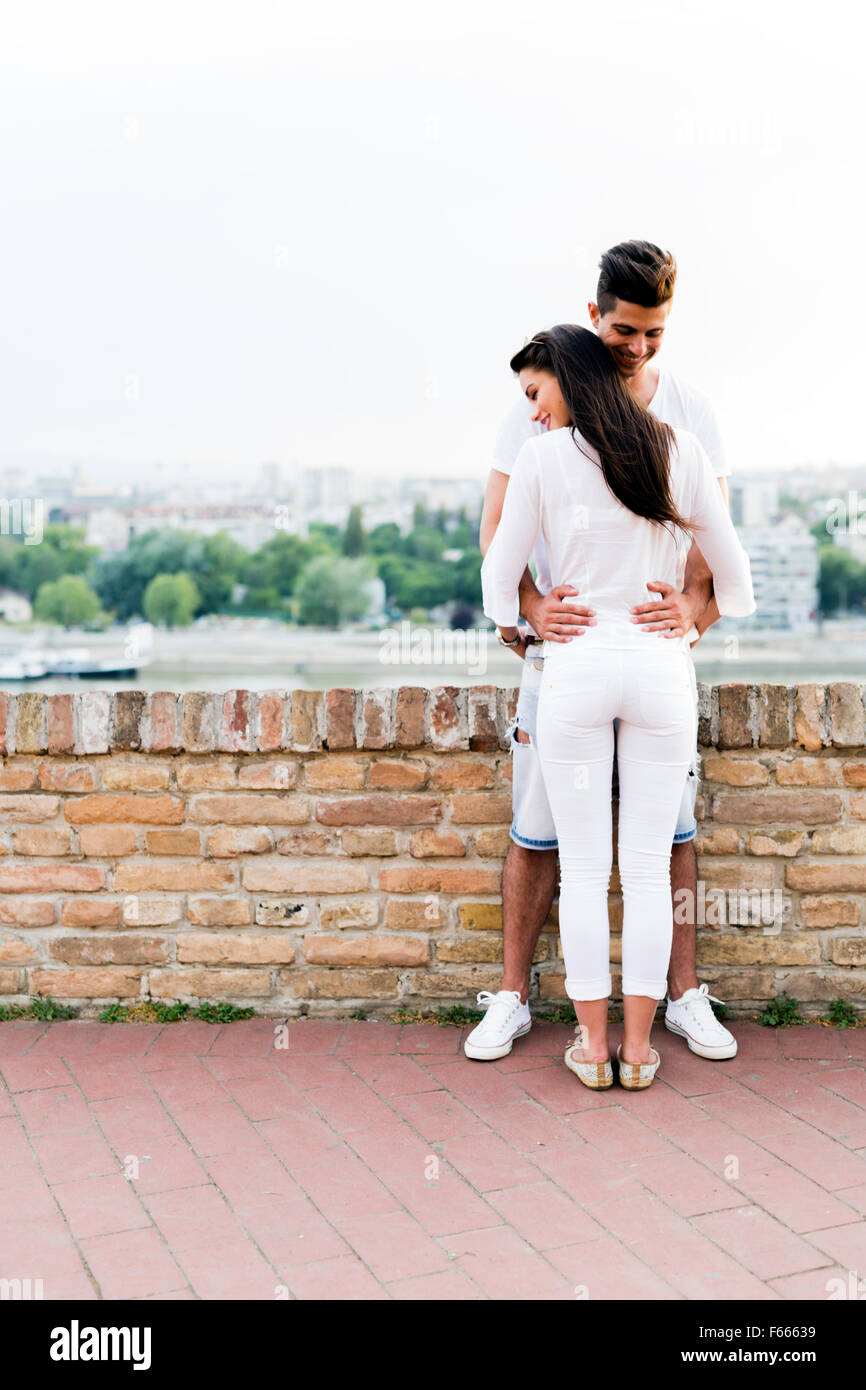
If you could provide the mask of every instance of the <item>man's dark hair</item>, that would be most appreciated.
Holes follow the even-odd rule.
[[[604,252],[600,261],[600,271],[596,300],[602,316],[614,309],[617,299],[651,308],[658,307],[672,298],[676,281],[677,267],[672,254],[647,241],[631,240],[619,244]]]

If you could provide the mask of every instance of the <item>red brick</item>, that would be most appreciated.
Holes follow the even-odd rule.
[[[63,693],[48,695],[45,700],[46,710],[46,742],[47,752],[53,755],[72,752],[74,747],[73,710],[73,695]]]
[[[373,761],[370,772],[370,786],[380,788],[393,788],[412,791],[424,786],[427,781],[428,775],[426,766],[418,760],[411,761],[389,760],[387,761]]]
[[[136,851],[136,836],[133,827],[122,825],[84,825],[79,832],[79,842],[82,855],[96,857],[112,857],[128,855]]]
[[[453,795],[449,800],[450,819],[456,824],[467,824],[510,823],[512,819],[512,799],[509,793],[482,793],[472,794]]]
[[[63,808],[66,819],[73,824],[83,824],[109,822],[121,822],[180,824],[184,818],[183,800],[175,796],[101,795],[97,794],[67,801]]]
[[[432,830],[422,830],[412,836],[410,842],[410,854],[417,858],[442,857],[463,857],[466,853],[466,846],[459,834],[452,831],[437,832]]]
[[[277,690],[258,693],[256,704],[256,746],[260,752],[278,751],[282,746],[282,733],[284,717],[286,692]]]
[[[0,893],[20,892],[93,891],[106,888],[106,874],[104,868],[96,866],[59,865],[29,865],[25,867],[0,867]]]
[[[422,687],[400,687],[397,692],[395,708],[395,747],[409,748],[422,746],[425,740],[424,715],[427,690]]]
[[[379,886],[381,891],[397,893],[430,892],[493,894],[499,892],[500,874],[494,870],[470,868],[448,868],[441,866],[420,866],[408,868],[388,867],[379,870]]]
[[[355,706],[355,693],[353,689],[345,688],[332,688],[325,692],[326,745],[330,750],[355,748],[354,710]]]
[[[112,927],[120,925],[120,902],[103,899],[66,900],[61,905],[61,922],[63,926],[78,927]],[[53,907],[52,916],[49,920],[53,922]]]
[[[248,690],[233,690],[223,693],[216,742],[218,749],[231,752],[235,751],[250,752],[254,746],[254,731],[252,726],[251,709],[253,698]]]
[[[0,897],[0,922],[9,923],[21,927],[50,927],[55,917],[54,903],[41,898],[14,898],[5,900]]]
[[[430,692],[429,723],[429,736],[432,746],[438,751],[448,751],[469,746],[465,692],[459,688],[446,686],[433,688]]]
[[[441,805],[437,799],[427,796],[397,796],[378,795],[334,801],[319,801],[316,806],[316,819],[324,825],[411,825],[435,823],[441,819]]]

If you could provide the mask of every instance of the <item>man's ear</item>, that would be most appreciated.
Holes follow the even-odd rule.
[[[600,313],[598,305],[591,301],[587,304],[589,316],[594,328],[597,330],[600,318]]]

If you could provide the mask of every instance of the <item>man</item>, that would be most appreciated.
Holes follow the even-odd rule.
[[[510,1053],[514,1039],[528,1032],[532,1022],[527,1001],[532,958],[540,931],[549,914],[556,887],[557,839],[534,744],[535,720],[543,660],[533,656],[533,639],[578,640],[592,618],[592,610],[575,601],[578,591],[569,586],[552,587],[541,536],[535,554],[537,585],[527,567],[520,585],[521,612],[532,628],[513,648],[524,661],[515,728],[512,735],[514,816],[502,880],[504,963],[502,989],[491,998],[484,1018],[465,1040],[464,1053],[475,1060],[492,1060]],[[704,446],[727,503],[726,465],[717,423],[708,399],[656,364],[669,316],[676,277],[674,257],[649,242],[629,241],[611,248],[602,255],[596,300],[588,305],[590,320],[637,400],[666,423],[693,432]],[[697,752],[688,773],[671,856],[673,931],[665,1022],[697,1055],[716,1061],[736,1055],[736,1039],[713,1015],[707,986],[697,984],[694,909],[697,894],[696,823],[694,812],[698,777]],[[646,586],[661,596],[632,609],[633,619],[651,630],[689,636],[691,646],[720,615],[712,595],[712,577],[698,547],[691,545],[681,591],[657,582]],[[550,427],[542,409],[520,398],[505,418],[497,437],[481,522],[480,545],[485,554],[498,525],[511,470],[524,441]],[[698,699],[693,666],[690,660],[695,703]]]

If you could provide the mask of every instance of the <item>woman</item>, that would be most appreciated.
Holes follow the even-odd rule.
[[[623,1041],[617,1054],[621,1083],[632,1090],[650,1085],[660,1061],[649,1039],[657,1003],[665,994],[672,933],[669,859],[682,789],[695,741],[695,714],[685,637],[673,639],[635,624],[629,609],[653,596],[643,586],[655,580],[681,586],[690,535],[695,534],[712,572],[720,614],[743,617],[755,609],[748,558],[740,545],[706,455],[694,435],[664,425],[636,403],[599,338],[584,328],[564,324],[534,337],[510,362],[549,433],[525,443],[514,465],[497,531],[481,568],[485,610],[508,643],[517,635],[518,585],[541,530],[554,586],[572,585],[595,616],[576,642],[543,644],[544,672],[538,715],[537,746],[560,846],[560,930],[566,969],[565,987],[575,1006],[582,1041],[566,1051],[566,1062],[585,1084],[602,1090],[613,1083],[607,1039],[608,997],[611,989],[607,895],[612,859],[611,777],[614,746],[613,719],[618,718],[617,755],[620,788],[618,858],[623,897]]]

